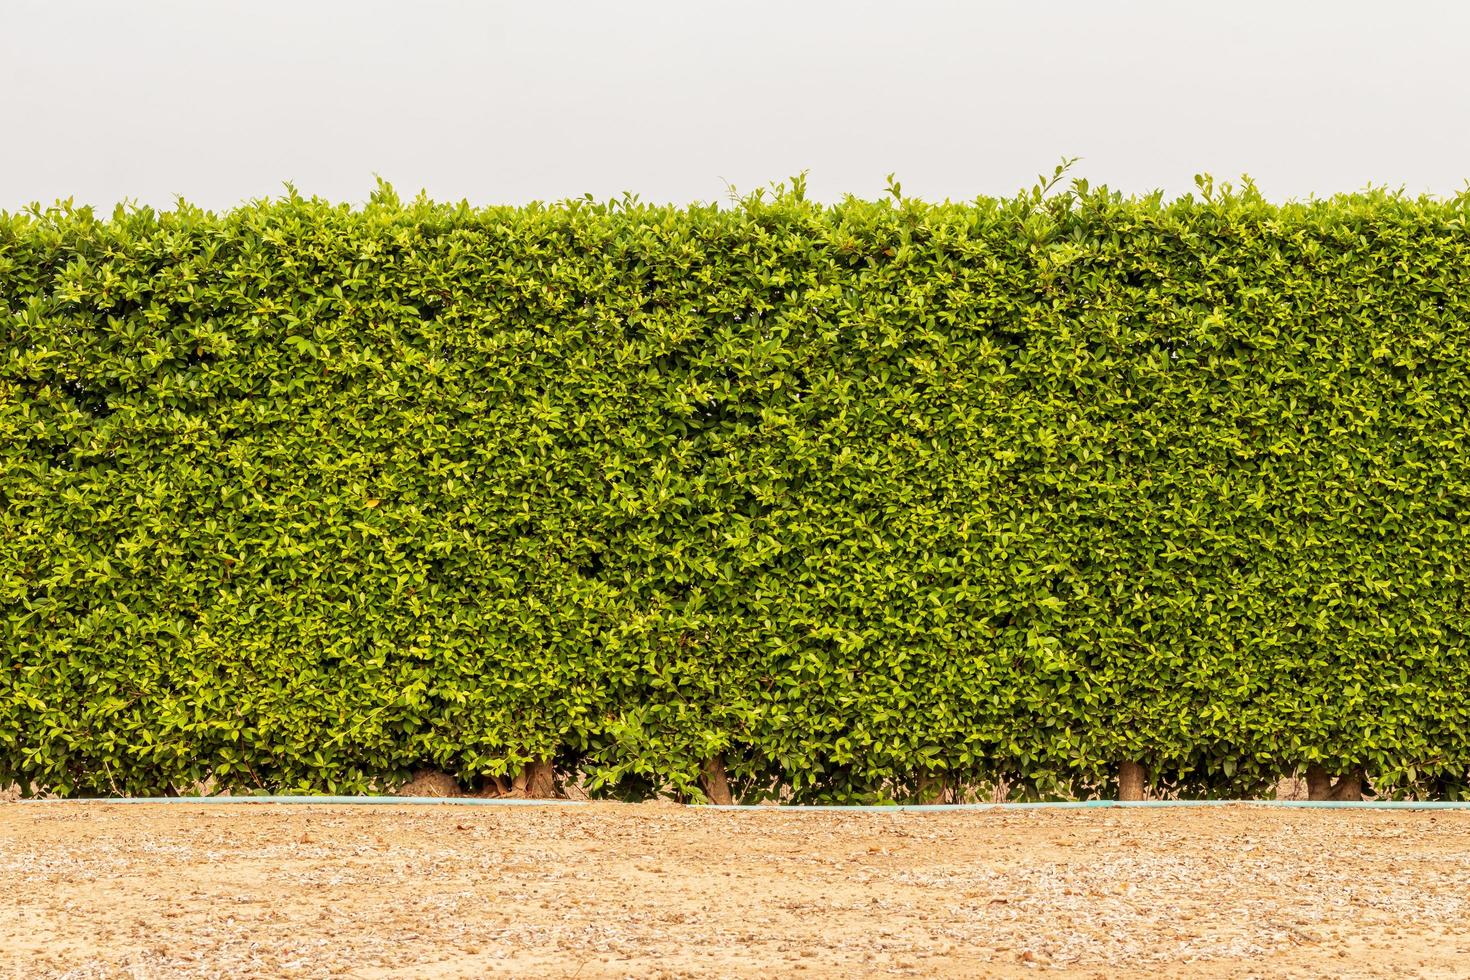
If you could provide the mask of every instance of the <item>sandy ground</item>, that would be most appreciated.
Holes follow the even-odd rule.
[[[1470,976],[1470,813],[1269,810],[1242,806],[1185,810],[875,813],[724,812],[664,805],[541,807],[10,804],[0,813],[0,977],[346,976],[467,977],[510,974],[573,977],[976,975]]]

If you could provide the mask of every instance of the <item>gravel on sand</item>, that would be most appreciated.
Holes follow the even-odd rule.
[[[1470,973],[1470,812],[1313,811],[1236,806],[1159,810],[853,812],[727,811],[659,804],[564,807],[51,804],[0,803],[0,977],[474,977],[505,974],[570,977],[1067,975],[1101,977],[1148,972],[1172,976],[1462,976]]]

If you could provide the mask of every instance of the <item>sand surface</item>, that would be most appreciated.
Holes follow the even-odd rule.
[[[1177,810],[895,813],[726,812],[655,804],[540,807],[31,804],[0,804],[0,977],[476,977],[503,974],[569,977],[814,976],[1190,976],[1470,976],[1470,812],[1317,811],[1232,807]]]

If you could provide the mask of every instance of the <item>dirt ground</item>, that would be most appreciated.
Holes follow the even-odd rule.
[[[503,974],[574,977],[761,975],[851,976],[1184,975],[1213,976],[1464,976],[1470,973],[1470,813],[1286,810],[1237,806],[1181,810],[870,812],[719,811],[654,804],[525,807],[127,804],[0,803],[0,977],[346,976],[473,977]]]

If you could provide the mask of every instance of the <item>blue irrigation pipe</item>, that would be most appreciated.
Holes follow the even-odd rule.
[[[851,812],[928,812],[1060,810],[1240,806],[1315,809],[1350,809],[1424,811],[1431,810],[1470,810],[1470,802],[1430,801],[1314,801],[1272,800],[1176,800],[1123,802],[1108,800],[1065,802],[1019,802],[997,803],[854,805],[692,805],[694,809],[777,813],[804,812],[834,813]],[[27,804],[64,803],[103,804],[190,804],[221,805],[282,804],[307,805],[443,805],[466,806],[584,806],[585,801],[446,797],[246,795],[242,796],[108,797],[68,799],[30,799],[18,801]]]

